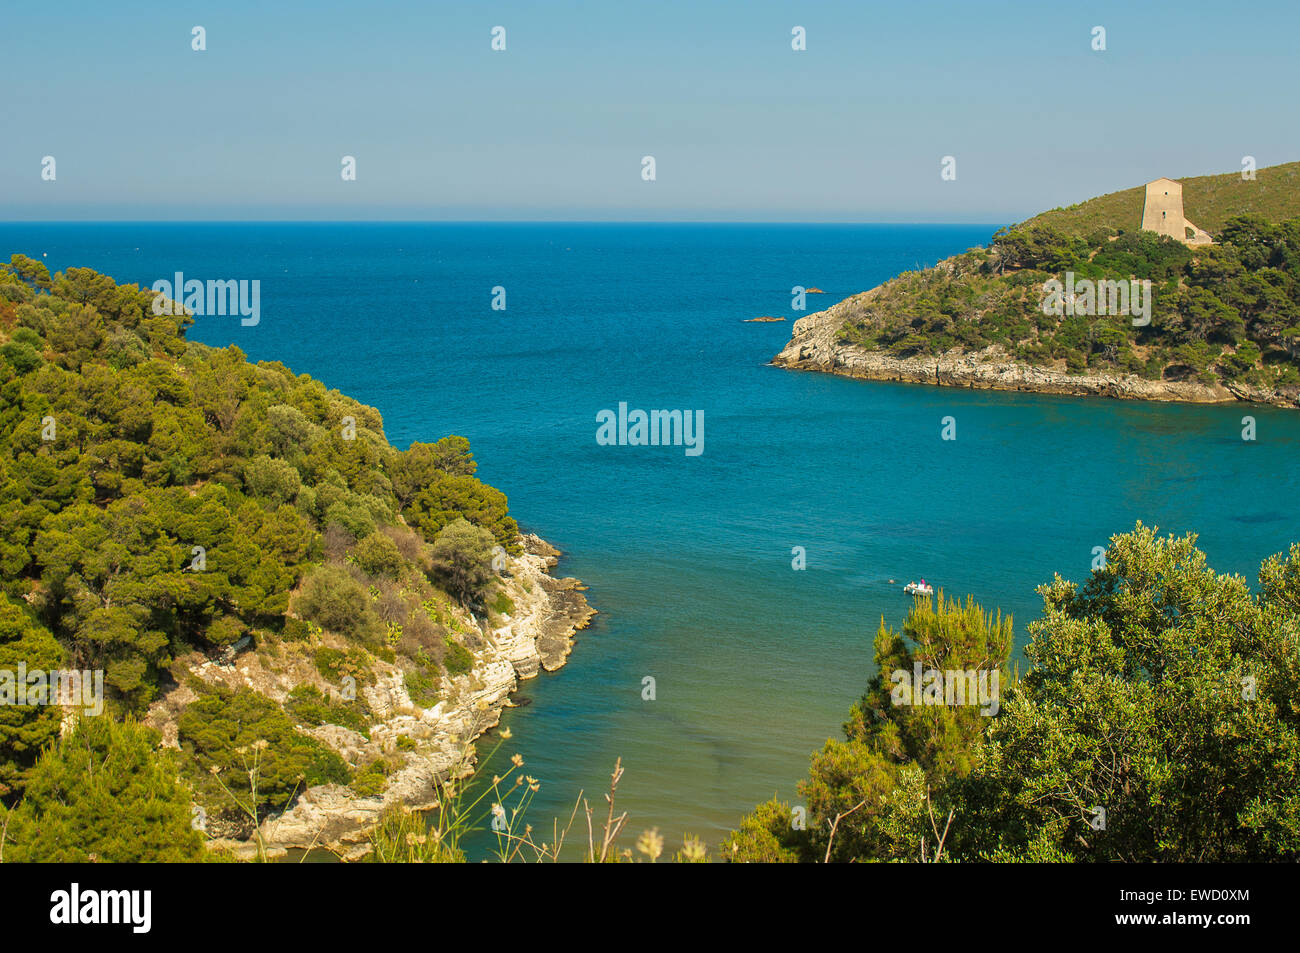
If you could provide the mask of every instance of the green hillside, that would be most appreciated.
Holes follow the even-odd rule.
[[[1255,181],[1243,181],[1240,172],[1176,179],[1183,185],[1184,213],[1188,220],[1216,236],[1230,218],[1245,215],[1257,216],[1273,223],[1300,216],[1300,162],[1292,162],[1258,170]],[[1143,185],[1091,199],[1066,208],[1060,208],[1039,214],[1023,223],[1020,228],[1045,225],[1072,236],[1086,236],[1100,229],[1133,230],[1140,228],[1145,189]]]
[[[1214,244],[1192,248],[1140,228],[1143,188],[1135,188],[1044,214],[994,234],[989,247],[972,249],[927,269],[903,273],[869,295],[847,300],[840,308],[845,317],[836,342],[899,358],[999,348],[1018,363],[1077,374],[1128,374],[1151,380],[1221,385],[1246,399],[1294,404],[1300,397],[1300,164],[1296,162],[1259,171],[1257,181],[1243,182],[1238,173],[1183,180],[1187,217],[1216,236]],[[1050,283],[1067,279],[1127,286],[1133,281],[1150,281],[1150,291],[1138,311],[1085,297],[1069,308],[1053,307],[1046,293]]]
[[[44,704],[0,704],[0,819],[6,831],[4,860],[191,859],[203,856],[202,839],[191,826],[191,798],[205,813],[208,833],[250,834],[248,818],[284,808],[308,786],[328,782],[350,785],[358,797],[378,794],[406,755],[401,744],[381,759],[352,767],[309,731],[326,723],[364,736],[375,718],[361,690],[383,671],[399,674],[414,703],[429,708],[441,698],[449,679],[469,671],[479,634],[468,613],[509,612],[491,564],[493,545],[517,552],[519,533],[502,493],[479,480],[467,440],[454,435],[399,451],[387,441],[379,412],[279,363],[250,363],[238,348],[210,348],[185,339],[189,315],[155,315],[152,293],[81,267],[51,276],[42,263],[18,254],[0,268],[0,666],[101,672],[104,718],[86,718],[78,733],[59,739],[61,708]],[[232,692],[194,677],[188,662],[227,657],[249,648],[296,685],[283,705],[252,688]],[[178,718],[177,750],[159,751],[158,736],[139,724],[153,702],[179,684],[195,698]],[[87,759],[109,766],[87,784]]]

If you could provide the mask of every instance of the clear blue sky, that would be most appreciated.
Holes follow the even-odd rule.
[[[93,0],[58,4],[9,3],[0,19],[0,220],[111,219],[471,219],[999,222],[1155,178],[1237,170],[1247,153],[1264,166],[1300,158],[1300,130],[1295,105],[1300,2],[1141,2],[710,2],[565,2],[330,2]],[[358,181],[342,182],[339,161],[345,153],[357,157]],[[507,52],[490,51],[490,29],[506,26]],[[657,182],[641,181],[641,156],[657,158]],[[40,162],[48,154],[57,160],[57,181],[41,181]],[[957,181],[939,179],[944,155],[957,157]],[[207,28],[207,52],[190,50],[194,25]],[[807,51],[790,50],[794,25],[807,28]],[[1106,27],[1108,50],[1092,52],[1089,32]]]

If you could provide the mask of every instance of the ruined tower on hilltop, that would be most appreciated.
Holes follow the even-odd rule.
[[[1176,239],[1188,245],[1212,244],[1212,236],[1185,219],[1183,211],[1182,187],[1179,182],[1166,178],[1160,178],[1147,183],[1141,228]]]

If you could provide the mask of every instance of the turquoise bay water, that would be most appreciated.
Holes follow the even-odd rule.
[[[0,225],[5,253],[45,254],[52,269],[85,264],[130,282],[172,277],[261,279],[261,322],[247,329],[230,317],[199,318],[190,335],[209,344],[237,343],[253,359],[281,360],[379,408],[396,446],[458,432],[471,439],[483,478],[507,492],[517,520],[567,552],[559,571],[582,578],[600,615],[580,637],[568,667],[521,686],[533,703],[506,713],[511,743],[543,785],[530,816],[539,827],[568,814],[579,788],[598,802],[617,756],[626,768],[619,799],[634,831],[657,825],[673,844],[687,830],[714,844],[750,806],[776,793],[790,797],[812,750],[836,732],[870,672],[872,637],[881,615],[897,626],[908,604],[899,587],[915,576],[1014,614],[1019,639],[1040,605],[1033,589],[1056,573],[1081,580],[1097,546],[1140,519],[1169,532],[1197,531],[1214,567],[1254,578],[1260,560],[1295,541],[1300,415],[1268,408],[1174,406],[867,383],[765,366],[788,338],[791,323],[750,324],[741,319],[771,314],[791,317],[789,288],[799,283],[829,292],[808,298],[810,311],[987,239],[995,226],[438,225],[8,225]],[[632,408],[704,411],[704,453],[688,458],[680,447],[598,447],[595,414],[624,400]],[[1258,419],[1258,441],[1239,439],[1245,413]],[[490,310],[491,288],[507,288],[507,311]],[[957,421],[957,441],[940,441],[941,418]],[[790,568],[794,546],[807,549],[807,571]],[[645,676],[656,679],[656,701],[641,700]]]

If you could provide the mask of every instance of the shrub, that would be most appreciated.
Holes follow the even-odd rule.
[[[368,678],[370,672],[365,653],[358,649],[352,649],[346,652],[330,647],[319,647],[314,654],[314,665],[325,680],[339,684],[344,677],[351,677],[360,682]]]
[[[259,811],[285,808],[292,795],[310,786],[326,782],[347,783],[349,772],[337,753],[297,731],[284,711],[270,699],[245,687],[235,692],[218,691],[205,695],[189,705],[180,716],[178,737],[183,750],[190,754],[197,772],[194,781],[203,787],[212,803],[227,808],[236,807],[221,789],[222,784],[244,804],[254,804]],[[257,796],[254,803],[249,771],[256,762]]]
[[[246,625],[237,617],[229,615],[217,616],[208,626],[205,635],[208,642],[214,646],[221,647],[229,646],[240,640],[248,630]]]
[[[334,703],[313,686],[301,685],[292,690],[285,704],[285,709],[305,725],[316,726],[323,724],[334,724],[356,731],[364,736],[369,737],[369,724],[356,701],[349,705]]]
[[[266,413],[268,437],[276,452],[283,456],[300,454],[314,436],[319,432],[320,428],[310,422],[299,409],[290,405],[279,404],[269,407]]]
[[[423,652],[435,665],[440,667],[442,659],[446,652],[446,643],[447,629],[429,619],[422,613],[418,612],[413,614],[403,628],[401,637],[397,645],[398,650],[408,658],[415,659]]]
[[[281,635],[287,641],[305,641],[309,639],[311,634],[311,626],[306,620],[286,616]]]
[[[439,699],[440,678],[429,670],[434,666],[428,663],[422,664],[423,660],[417,660],[416,664],[420,666],[404,673],[405,686],[410,697],[414,703],[422,708],[429,708],[434,706]]]
[[[462,645],[449,637],[446,641],[447,653],[443,660],[443,666],[450,675],[456,676],[466,674],[472,669],[474,661],[473,655]]]
[[[481,597],[486,586],[494,575],[491,566],[493,538],[492,533],[461,518],[446,526],[438,533],[431,550],[433,572],[466,604]]]
[[[338,501],[329,506],[324,515],[325,526],[339,526],[347,532],[356,540],[374,532],[376,523],[371,513],[363,506],[352,502]]]
[[[357,772],[350,786],[359,797],[371,797],[380,795],[387,785],[389,776],[401,767],[401,759],[395,758],[379,757]]]
[[[419,563],[426,558],[425,545],[420,535],[408,527],[400,525],[385,526],[383,532],[392,539],[403,559],[412,563]]]
[[[1244,342],[1237,350],[1235,354],[1225,355],[1221,362],[1221,367],[1225,378],[1235,381],[1242,380],[1252,381],[1257,378],[1256,367],[1262,354],[1259,349],[1253,342]]]
[[[490,609],[494,612],[500,615],[512,614],[515,610],[515,605],[504,590],[502,589],[497,591],[489,604]]]
[[[250,495],[269,504],[273,507],[292,502],[296,497],[301,487],[301,479],[297,470],[286,461],[262,455],[249,460],[244,466],[244,481]]]
[[[404,565],[404,561],[396,543],[388,536],[379,531],[368,535],[357,543],[352,554],[353,560],[358,567],[371,576],[383,576],[395,579],[400,575]]]
[[[791,806],[774,798],[760,805],[742,820],[740,827],[723,842],[721,852],[724,860],[736,863],[798,863],[810,854],[807,835],[793,826]]]
[[[328,565],[315,569],[304,581],[302,588],[295,601],[295,613],[345,637],[365,642],[377,642],[382,636],[382,629],[367,593],[358,581],[342,567]]]
[[[29,343],[11,340],[0,346],[0,352],[19,375],[25,375],[43,363],[40,353]]]

